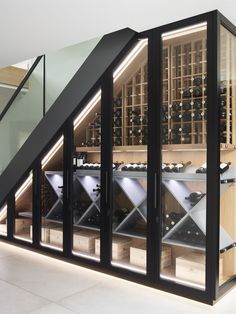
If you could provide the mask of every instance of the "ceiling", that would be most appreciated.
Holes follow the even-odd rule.
[[[117,1],[107,0],[82,0],[1,0],[0,5],[0,41],[1,45],[0,56],[0,68],[24,60],[83,41],[126,27],[129,27],[135,30],[140,31],[212,10],[217,9],[221,12],[236,25],[236,0],[180,0],[176,1],[146,0],[121,0]]]

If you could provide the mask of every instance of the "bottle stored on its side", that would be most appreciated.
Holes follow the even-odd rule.
[[[185,199],[190,201],[191,202],[191,206],[194,206],[207,194],[199,191],[194,191],[196,192],[192,192],[188,195],[190,196],[185,197]]]
[[[190,110],[191,109],[191,105],[190,102],[185,102],[185,104],[184,102],[182,106],[183,110]]]
[[[202,109],[202,104],[200,100],[195,100],[193,106],[193,107],[195,110],[199,110]]]
[[[202,78],[200,77],[195,77],[193,80],[193,85],[200,86],[202,83]]]
[[[183,98],[190,98],[192,95],[191,91],[189,89],[185,89],[182,94],[183,96]]]
[[[121,127],[122,123],[122,119],[117,117],[114,121],[114,125],[117,127]]]
[[[222,162],[220,162],[220,174],[222,174],[228,170],[230,165],[231,165],[231,162],[226,162],[228,163]]]
[[[113,117],[121,117],[122,115],[122,110],[123,109],[119,108],[118,109],[114,111],[113,115],[115,116]]]
[[[183,121],[187,122],[190,121],[191,121],[191,112],[189,111],[185,111],[183,114]]]
[[[195,87],[193,90],[193,97],[201,97],[202,95],[202,89],[198,87]]]
[[[205,162],[203,165],[199,167],[196,171],[196,173],[205,173],[203,174],[207,173],[207,165]]]

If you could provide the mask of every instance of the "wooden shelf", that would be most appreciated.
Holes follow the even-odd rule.
[[[168,144],[162,146],[162,150],[165,151],[206,151],[207,149],[207,145],[205,144]],[[130,146],[126,145],[128,146],[113,146],[113,151],[114,153],[123,152],[136,152],[134,151],[141,152],[147,152],[147,145],[134,145]],[[96,153],[101,152],[101,148],[99,147],[76,147],[76,152],[81,152]],[[230,151],[236,150],[236,145],[232,144],[228,144],[222,143],[221,142],[220,147],[221,150]]]

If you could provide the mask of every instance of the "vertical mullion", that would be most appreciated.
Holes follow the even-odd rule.
[[[40,162],[36,162],[36,163],[33,170],[33,183],[32,204],[32,217],[33,237],[33,245],[39,248],[41,236],[41,216],[40,212],[41,188],[41,171]]]
[[[218,102],[220,76],[219,49],[219,23],[218,12],[214,11],[208,19],[207,28],[207,101],[208,105],[207,122],[207,203],[206,226],[206,290],[212,302],[215,299],[219,280],[219,213],[220,191],[220,176],[219,169],[220,157],[219,134],[219,100]]]
[[[46,55],[44,55],[43,58],[43,117],[45,116],[46,112]]]
[[[64,129],[64,139],[63,162],[63,187],[64,185],[63,194],[63,251],[66,256],[70,256],[72,252],[72,243],[73,225],[72,200],[73,194],[72,196],[73,186],[73,160],[72,156],[73,152],[73,122],[69,119]]]
[[[8,199],[7,204],[7,237],[9,240],[13,240],[15,221],[15,197],[13,192],[11,192]]]
[[[103,77],[102,84],[101,107],[101,227],[100,231],[101,243],[101,249],[100,256],[102,265],[108,267],[110,266],[111,258],[112,234],[112,166],[112,127],[113,95],[113,78],[112,71],[108,70]]]
[[[161,66],[162,59],[161,54],[162,49],[161,44],[161,36],[159,31],[152,31],[149,38],[148,51],[148,170],[147,174],[148,178],[147,189],[147,253],[147,270],[148,280],[153,282],[160,277],[160,262],[161,240],[160,224],[161,210],[161,129],[161,94],[162,82],[161,77],[162,73]]]

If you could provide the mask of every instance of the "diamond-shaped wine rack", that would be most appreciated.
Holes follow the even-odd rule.
[[[192,168],[192,172],[176,173],[162,173],[162,183],[176,201],[182,208],[184,212],[183,217],[163,236],[162,243],[205,250],[206,221],[206,195],[202,197],[200,201],[193,206],[186,198],[192,191],[187,183],[192,182],[198,182],[203,184],[203,189],[206,182],[206,175],[195,173]],[[113,233],[126,236],[141,238],[146,238],[147,208],[147,195],[145,185],[141,183],[146,180],[147,172],[113,171],[114,207],[114,212],[119,209],[125,206],[127,211],[126,216],[120,221],[113,224]],[[90,229],[99,230],[100,226],[100,193],[92,191],[100,184],[100,170],[77,170],[74,174],[73,192],[75,205],[74,212],[74,225]],[[62,172],[50,171],[46,171],[45,175],[57,196],[57,200],[48,213],[45,218],[50,221],[62,222],[62,210],[63,206],[62,189],[58,187],[63,185],[63,176]],[[235,172],[231,165],[230,169],[221,175],[221,194],[234,182]],[[235,242],[222,227],[220,227],[220,251],[231,245]],[[187,225],[199,235],[197,239],[193,237],[191,241],[181,236],[181,230]],[[96,218],[94,224],[90,217]]]

